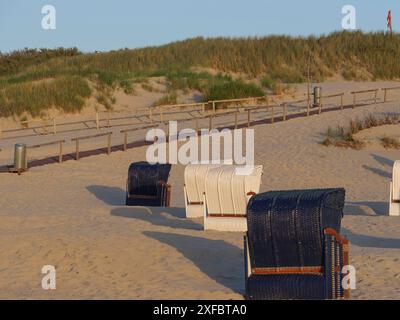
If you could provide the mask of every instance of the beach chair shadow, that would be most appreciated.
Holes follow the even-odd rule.
[[[202,224],[197,223],[192,220],[184,219],[185,215],[185,211],[181,208],[161,207],[122,207],[120,208],[116,208],[111,211],[111,216],[117,216],[127,218],[137,219],[148,222],[156,226],[168,227],[176,229],[203,230]]]
[[[348,229],[343,228],[342,232],[349,240],[351,244],[361,247],[377,248],[386,249],[400,249],[400,239],[392,238],[384,238],[359,234],[353,232]]]
[[[385,178],[391,178],[393,173],[385,171],[381,169],[372,167],[365,165],[363,165],[363,168],[372,172],[373,173]]]
[[[87,186],[86,189],[90,192],[98,199],[104,202],[105,204],[113,206],[120,206],[125,204],[125,201],[126,191],[118,187],[113,187],[97,185],[90,185],[92,186]]]
[[[143,234],[162,243],[166,244],[176,249],[186,258],[194,263],[194,265],[210,278],[227,288],[228,288],[239,294],[244,294],[243,271],[243,250],[223,240],[214,240],[198,237],[178,234],[144,231]],[[223,259],[220,258],[223,253]]]
[[[386,158],[376,154],[372,154],[372,156],[374,159],[375,160],[382,165],[387,166],[391,168],[393,167],[394,163],[394,161],[390,159]]]
[[[389,206],[388,202],[372,201],[363,201],[359,202],[347,202],[344,210],[345,214],[345,215],[364,216],[373,216],[388,215],[389,210]],[[369,209],[373,212],[368,212],[369,210],[367,209]],[[363,208],[363,207],[367,207],[368,208]]]

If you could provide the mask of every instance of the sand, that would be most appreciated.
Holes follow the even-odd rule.
[[[124,206],[127,169],[131,162],[145,159],[145,146],[125,152],[117,151],[109,155],[99,155],[72,161],[33,168],[22,175],[0,174],[0,299],[243,299],[244,279],[242,233],[202,231],[202,219],[188,220],[184,218],[183,185],[184,165],[174,165],[171,172],[172,196],[172,207],[163,209],[129,208]],[[346,187],[346,204],[342,233],[350,239],[350,261],[357,271],[357,289],[351,292],[353,299],[400,299],[400,217],[388,217],[389,185],[393,161],[400,157],[399,151],[367,147],[360,151],[323,146],[319,144],[327,127],[346,123],[349,118],[362,117],[367,113],[399,112],[397,102],[340,111],[328,112],[306,118],[293,119],[285,122],[255,125],[256,163],[265,166],[261,191],[284,189],[328,187]],[[42,265],[55,265],[57,272],[57,289],[46,291],[41,288]]]

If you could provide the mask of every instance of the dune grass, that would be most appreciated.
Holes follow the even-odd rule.
[[[240,98],[253,97],[259,97],[265,95],[264,91],[258,86],[252,83],[247,83],[241,80],[232,80],[225,82],[212,85],[205,89],[204,96],[204,100],[207,101],[219,100]]]
[[[338,126],[335,130],[331,127],[328,128],[325,134],[325,138],[321,142],[322,145],[327,146],[331,146],[356,149],[357,150],[361,149],[365,146],[364,142],[355,138],[354,135],[363,130],[378,126],[400,124],[400,115],[397,113],[388,113],[379,117],[372,114],[366,116],[363,120],[359,119],[350,119],[348,126]],[[385,148],[396,147],[395,140],[385,137],[381,139],[382,144]]]
[[[161,98],[155,102],[153,106],[171,105],[177,104],[177,96],[176,92],[172,92],[172,93],[165,95]]]
[[[272,36],[256,38],[197,38],[176,42],[161,46],[136,49],[126,49],[100,53],[82,53],[77,49],[29,49],[0,55],[0,115],[20,114],[21,110],[36,114],[40,108],[44,109],[55,103],[60,108],[68,112],[79,111],[82,105],[81,99],[86,97],[88,89],[85,84],[88,80],[98,85],[106,91],[119,87],[129,94],[134,94],[133,84],[138,83],[148,87],[145,79],[152,77],[165,77],[170,93],[182,90],[196,89],[203,93],[205,100],[214,99],[227,99],[252,95],[261,95],[261,87],[244,81],[258,79],[262,87],[271,90],[275,93],[283,92],[288,83],[296,83],[305,81],[308,63],[311,57],[310,70],[314,81],[321,81],[333,75],[339,74],[347,79],[356,80],[393,79],[400,78],[400,61],[397,56],[400,51],[400,34],[350,32],[344,31],[318,37],[304,37]],[[77,84],[83,84],[82,93],[71,84],[61,90],[73,87],[71,92],[57,93],[58,98],[50,99],[48,93],[55,84],[50,84],[49,79],[53,79],[57,83],[73,78]],[[243,80],[233,80],[228,74],[241,74]],[[27,92],[20,95],[16,93],[26,87]],[[211,72],[193,72],[200,68]],[[39,86],[37,82],[46,83]]]
[[[39,116],[42,110],[54,107],[61,109],[66,112],[76,112],[81,110],[85,103],[85,99],[91,95],[91,90],[86,80],[75,76],[68,76],[37,82],[30,82],[10,85],[0,89],[0,115],[5,117],[14,115],[21,115],[23,112],[27,112],[34,116]]]

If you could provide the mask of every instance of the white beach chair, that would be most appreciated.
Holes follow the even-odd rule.
[[[247,224],[246,213],[247,203],[251,196],[259,192],[263,167],[261,166],[256,166],[250,170],[247,175],[238,175],[236,169],[241,167],[232,165],[228,166],[226,165],[213,169],[209,170],[205,180],[204,207],[204,229],[209,230],[243,232],[247,232]]]
[[[390,194],[389,215],[392,216],[400,216],[400,160],[396,160],[394,164],[393,169],[393,173],[392,180],[390,184]]]
[[[199,218],[203,217],[203,195],[205,191],[205,180],[209,170],[217,168],[221,166],[216,164],[191,164],[186,166],[184,174],[184,182],[185,180],[184,189],[186,215],[187,218]]]

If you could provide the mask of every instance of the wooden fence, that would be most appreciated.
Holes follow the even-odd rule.
[[[85,140],[102,137],[107,136],[107,154],[109,155],[111,152],[111,137],[113,133],[111,132],[105,132],[107,133],[103,133],[94,135],[82,136],[70,139],[72,140],[70,141],[75,141],[76,145],[76,153],[75,151],[76,156],[75,160],[79,160],[80,150],[80,142],[81,140]]]
[[[63,144],[67,141],[63,140],[58,140],[56,141],[48,142],[40,144],[28,146],[27,149],[35,149],[47,146],[55,145],[59,145],[59,151],[58,155],[59,159],[59,163],[62,163],[63,161]]]
[[[234,115],[229,120],[227,127],[231,127],[236,129],[240,127],[251,127],[253,119],[260,123],[273,123],[277,121],[286,121],[289,116],[310,116],[311,114],[319,114],[324,111],[329,100],[336,99],[335,104],[340,111],[344,109],[344,101],[345,91],[327,95],[321,97],[320,104],[317,108],[311,108],[309,101],[306,99],[282,102],[278,101],[271,97],[257,97],[253,98],[221,100],[212,102],[211,107],[207,108],[207,103],[179,104],[168,106],[162,106],[152,109],[150,108],[149,114],[134,115],[130,117],[146,117],[148,121],[142,122],[140,127],[137,123],[132,127],[120,131],[123,137],[122,145],[125,152],[128,148],[128,134],[134,132],[158,127],[169,122],[165,119],[165,115],[171,111],[166,108],[193,108],[199,115],[177,120],[180,122],[195,121],[194,126],[198,134],[200,126],[199,120],[208,120],[208,130],[218,127],[216,120],[221,117],[225,117],[229,115]],[[353,97],[352,104],[345,106],[352,108],[356,107],[358,96],[371,94],[367,97],[375,103],[378,103],[378,94],[379,90],[383,91],[383,102],[388,102],[388,92],[394,90],[400,90],[400,87],[392,87],[390,88],[374,89],[355,91],[350,92]],[[75,143],[75,159],[79,161],[80,155],[80,142],[83,140],[96,139],[102,137],[107,137],[107,145],[106,143],[107,154],[110,154],[112,146],[111,139],[113,132],[109,131],[104,133],[75,137],[70,140]],[[96,119],[84,121],[88,122],[92,121],[95,125],[95,128],[106,128],[113,127],[111,121],[116,119],[121,120],[129,118],[129,117],[107,117],[102,119],[97,114]],[[32,149],[55,145],[59,145],[58,161],[63,163],[63,147],[67,140],[63,139],[30,146],[27,149]],[[217,105],[225,103],[235,104],[217,111]],[[266,104],[253,106],[243,106],[243,104],[259,103],[261,100]],[[57,133],[56,121],[53,118],[52,129],[53,133]],[[244,115],[246,117],[240,121],[239,117]],[[259,114],[266,114],[260,118]],[[79,120],[73,123],[81,123]]]
[[[191,112],[199,112],[199,118],[207,117],[210,114],[225,113],[224,110],[238,109],[238,105],[244,105],[255,104],[260,108],[271,108],[272,115],[276,111],[272,106],[281,106],[283,110],[284,118],[286,118],[286,106],[294,103],[289,101],[276,102],[282,97],[276,96],[249,97],[248,98],[219,100],[197,103],[193,103],[169,105],[164,105],[153,107],[137,109],[135,113],[116,117],[110,115],[115,112],[107,111],[103,117],[98,111],[92,118],[82,120],[67,122],[60,122],[55,118],[25,121],[21,122],[21,128],[3,129],[0,127],[0,139],[11,139],[19,137],[5,137],[5,134],[12,133],[16,133],[28,130],[34,131],[30,136],[38,135],[53,134],[90,129],[94,129],[99,130],[103,128],[109,128],[119,126],[128,126],[136,124],[152,124],[166,121],[166,115],[176,115],[179,113],[189,113],[187,109],[192,108]],[[400,90],[400,87],[389,87],[355,91],[348,93],[353,96],[353,109],[356,105],[357,101],[357,97],[369,93],[373,94],[372,99],[376,105],[379,91],[383,92],[383,103],[387,102],[388,92],[395,90]],[[321,104],[318,111],[321,114],[324,102],[328,99],[340,98],[340,108],[343,109],[345,92],[342,92],[321,97]],[[64,126],[84,125],[82,129],[77,129],[63,130]],[[139,123],[114,123],[122,120],[135,120]],[[311,108],[310,103],[307,103],[306,108],[309,116]],[[176,111],[170,111],[173,109],[183,109]],[[307,102],[305,98],[302,102]],[[39,125],[34,124],[39,123]]]
[[[377,102],[377,97],[379,89],[368,89],[370,90],[367,90],[353,91],[349,93],[353,95],[353,108],[355,108],[356,104],[357,95],[368,93],[374,93],[374,98],[373,96],[374,104],[378,103]]]

